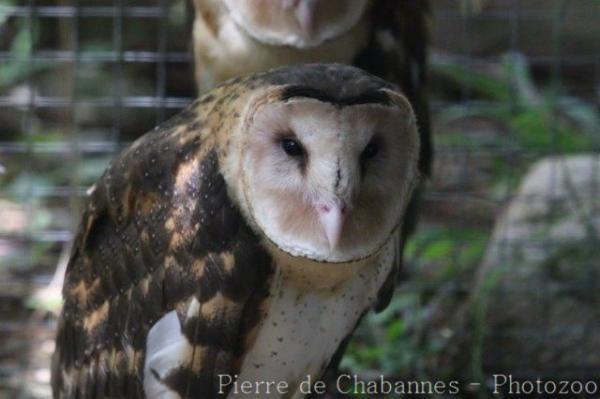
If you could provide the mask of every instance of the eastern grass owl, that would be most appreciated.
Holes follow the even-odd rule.
[[[239,381],[288,381],[290,390],[284,397],[299,397],[298,383],[309,375],[318,378],[363,314],[388,295],[396,264],[398,239],[406,206],[418,179],[419,139],[414,112],[404,95],[392,85],[356,68],[335,64],[314,64],[279,69],[226,82],[209,92],[176,117],[140,138],[115,158],[94,187],[70,256],[63,291],[65,302],[59,323],[52,369],[53,393],[58,398],[118,397],[123,398],[208,398],[233,396],[232,385],[223,387],[219,376],[238,376]]]

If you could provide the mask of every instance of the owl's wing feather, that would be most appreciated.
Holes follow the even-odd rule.
[[[63,293],[65,302],[57,333],[57,346],[53,361],[53,389],[55,397],[68,398],[80,397],[91,398],[111,397],[128,398],[196,397],[218,397],[217,374],[235,373],[240,364],[246,342],[259,318],[261,304],[267,295],[271,260],[230,200],[225,182],[221,174],[214,144],[200,138],[200,129],[193,112],[189,111],[159,130],[144,136],[110,165],[93,192],[78,234],[67,271]]]

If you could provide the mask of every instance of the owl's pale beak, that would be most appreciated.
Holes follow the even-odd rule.
[[[316,204],[316,209],[318,213],[320,222],[324,230],[329,244],[330,250],[334,250],[338,245],[340,240],[347,211],[347,206],[345,202],[341,201],[337,201],[333,203],[321,204]]]

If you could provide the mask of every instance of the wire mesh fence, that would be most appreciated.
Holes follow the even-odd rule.
[[[600,360],[590,354],[597,343],[591,328],[600,321],[598,286],[600,143],[598,108],[600,96],[600,6],[595,1],[434,1],[430,77],[436,151],[435,171],[422,210],[420,230],[409,245],[405,278],[389,311],[370,318],[357,333],[344,366],[365,372],[378,368],[395,375],[430,375],[438,367],[452,377],[465,363],[473,373],[466,378],[480,377],[486,383],[486,372],[503,369],[520,370],[523,375],[547,374],[552,376],[590,374],[600,369]],[[57,300],[45,291],[57,267],[65,263],[87,189],[114,155],[125,145],[187,105],[196,94],[193,76],[190,3],[179,0],[132,1],[2,0],[0,10],[0,394],[48,397],[48,360],[55,318],[46,312]],[[510,208],[522,206],[524,214],[538,218],[533,222],[511,217]],[[545,159],[536,176],[525,179],[532,166]],[[546,157],[560,155],[570,158],[561,163]],[[550,343],[563,339],[564,343],[549,351]]]

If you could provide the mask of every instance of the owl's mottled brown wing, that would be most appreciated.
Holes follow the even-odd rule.
[[[52,378],[54,396],[63,398],[124,398],[165,397],[168,392],[178,393],[180,397],[217,397],[217,373],[236,373],[244,348],[245,340],[257,322],[261,303],[267,295],[272,262],[229,198],[213,144],[200,138],[200,127],[194,112],[188,111],[166,126],[143,137],[113,162],[95,187],[78,233],[68,268],[63,291],[65,302],[58,328]]]

